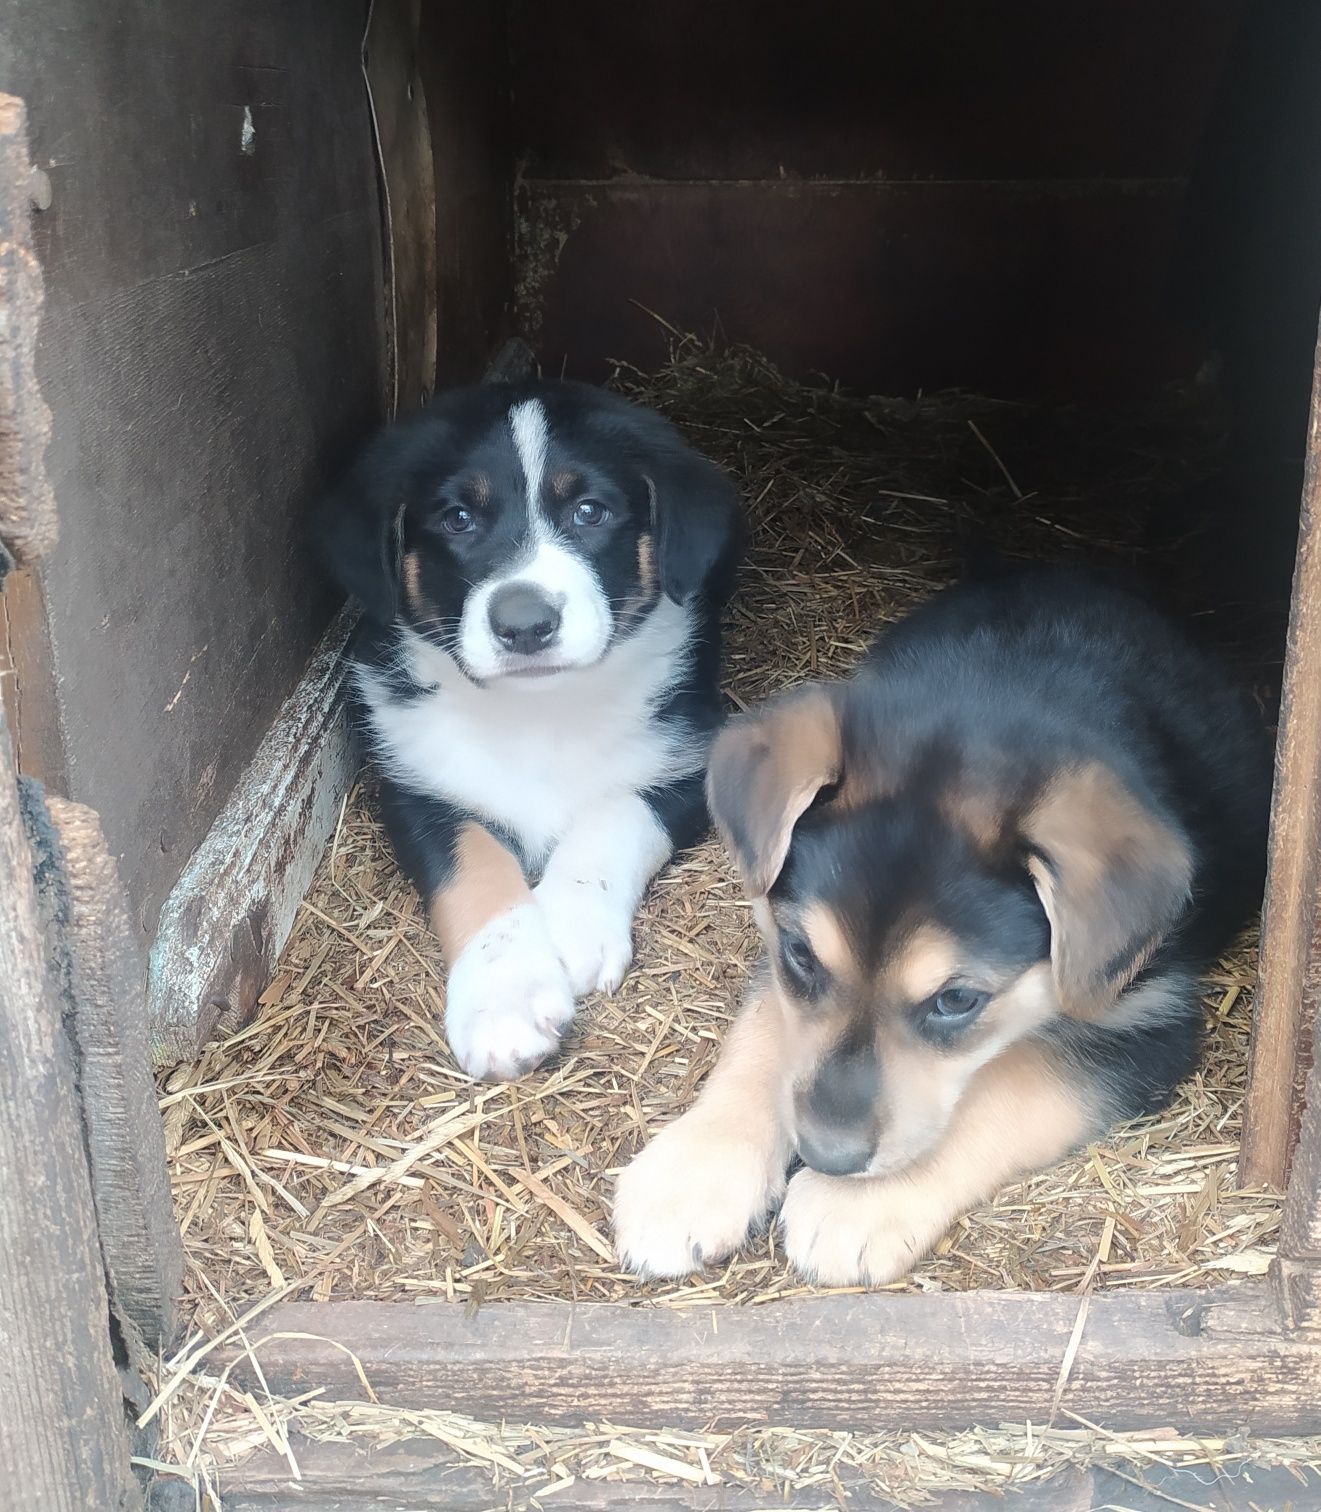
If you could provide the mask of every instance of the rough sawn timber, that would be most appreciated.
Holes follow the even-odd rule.
[[[1284,1330],[1271,1288],[1258,1282],[1219,1290],[1115,1293],[1091,1297],[1079,1345],[1061,1392],[1059,1379],[1083,1300],[1076,1295],[995,1292],[824,1297],[742,1309],[647,1309],[605,1304],[495,1303],[470,1316],[456,1304],[284,1303],[251,1339],[271,1391],[290,1394],[321,1388],[327,1398],[362,1399],[359,1365],[380,1400],[405,1408],[440,1408],[497,1420],[576,1422],[592,1419],[670,1427],[753,1422],[850,1430],[952,1426],[984,1421],[1046,1421],[1059,1406],[1119,1429],[1169,1424],[1204,1431],[1313,1432],[1321,1430],[1321,1350]]]
[[[1301,1116],[1303,1075],[1307,1070],[1321,985],[1321,543],[1316,522],[1321,510],[1321,357],[1315,375],[1288,638],[1271,824],[1270,865],[1263,916],[1259,984],[1256,996],[1239,1170],[1242,1183],[1284,1185]],[[1313,1075],[1309,1162],[1313,1183],[1309,1241],[1312,1255],[1321,1260],[1321,1183],[1316,1176],[1321,1140],[1321,1110],[1315,1106],[1320,1089]],[[1300,1235],[1296,1200],[1292,1233]]]
[[[345,666],[343,652],[357,615],[347,608],[336,618],[214,825],[166,901],[150,959],[148,997],[153,1057],[158,1066],[191,1058],[215,1030],[241,1027],[268,980],[334,828],[355,767],[344,695]]]

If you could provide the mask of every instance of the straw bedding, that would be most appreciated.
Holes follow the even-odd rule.
[[[211,1333],[260,1297],[290,1284],[313,1299],[379,1298],[476,1306],[499,1299],[607,1300],[682,1306],[764,1303],[802,1293],[770,1233],[721,1268],[679,1283],[641,1285],[618,1271],[608,1247],[610,1178],[657,1128],[688,1106],[711,1065],[756,954],[755,931],[730,866],[714,841],[683,856],[653,886],[636,929],[637,963],[616,998],[584,1004],[569,1047],[555,1065],[511,1087],[474,1086],[454,1067],[442,1037],[443,967],[410,889],[394,869],[365,784],[353,793],[254,1023],[166,1078],[163,1101],[197,1327]],[[753,548],[728,622],[727,691],[738,708],[801,679],[847,672],[875,630],[948,580],[972,525],[1013,555],[1131,561],[1143,538],[1147,514],[1214,464],[1214,439],[1184,398],[1136,415],[1046,411],[948,393],[907,402],[859,399],[787,381],[755,353],[679,340],[660,374],[617,373],[617,386],[668,413],[739,481],[753,526]],[[1264,1270],[1273,1249],[1279,1198],[1238,1188],[1235,1167],[1255,958],[1250,936],[1216,970],[1206,988],[1208,1043],[1202,1069],[1163,1116],[1120,1129],[1081,1155],[1007,1191],[963,1221],[901,1289],[1158,1287],[1208,1284]],[[777,1444],[775,1454],[819,1468],[844,1453],[822,1434]],[[850,1440],[849,1454],[900,1470],[912,1441]],[[1001,1453],[989,1440],[956,1448],[988,1462]],[[558,1451],[543,1438],[526,1454],[549,1468]],[[695,1446],[651,1446],[701,1465]],[[1060,1462],[1038,1439],[1033,1464]],[[589,1438],[602,1464],[609,1436]]]

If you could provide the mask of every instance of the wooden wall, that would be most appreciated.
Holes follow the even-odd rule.
[[[23,768],[99,811],[144,933],[152,935],[160,905],[300,673],[336,602],[312,561],[305,537],[307,511],[327,473],[381,413],[383,299],[376,173],[359,51],[365,8],[358,0],[233,0],[223,5],[158,4],[153,0],[0,0],[0,86],[28,100],[34,158],[50,174],[51,204],[35,218],[47,289],[38,371],[54,420],[48,466],[57,498],[62,542],[41,576],[9,590],[11,653],[17,665],[17,735]]]
[[[1104,6],[1063,6],[1056,0],[837,0],[820,7],[789,0],[674,0],[632,7],[609,0],[512,0],[513,133],[520,160],[517,230],[520,323],[538,339],[546,368],[597,379],[611,355],[651,364],[662,353],[664,333],[637,303],[680,325],[753,341],[796,374],[818,369],[852,384],[898,392],[957,383],[995,392],[1092,393],[1146,386],[1193,369],[1202,351],[1169,309],[1185,184],[1243,0],[1115,0]]]
[[[514,159],[510,125],[508,12],[503,0],[427,0],[422,9],[419,61],[431,123],[436,182],[438,293],[438,386],[476,380],[509,327],[512,289]]]

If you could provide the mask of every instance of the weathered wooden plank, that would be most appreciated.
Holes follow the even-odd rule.
[[[1124,395],[1187,372],[1198,359],[1198,347],[1168,318],[1167,273],[1177,242],[1182,201],[1177,183],[1103,184],[770,180],[754,182],[649,183],[622,176],[606,183],[522,178],[517,192],[517,324],[533,341],[546,372],[592,381],[604,379],[616,357],[651,369],[663,360],[668,334],[648,310],[685,330],[709,331],[717,315],[722,337],[752,343],[792,376],[823,372],[865,392],[900,393],[954,385],[997,394]]]
[[[271,1388],[290,1393],[321,1387],[330,1396],[361,1397],[357,1361],[380,1398],[400,1406],[448,1408],[481,1417],[556,1422],[599,1418],[650,1425],[763,1422],[850,1429],[955,1425],[978,1421],[1044,1420],[1054,1410],[1060,1370],[1078,1316],[1079,1298],[1052,1294],[984,1293],[820,1298],[750,1309],[634,1309],[616,1305],[498,1304],[470,1316],[459,1306],[360,1303],[292,1304],[273,1310],[257,1350]],[[1321,1427],[1321,1349],[1283,1330],[1270,1290],[1265,1285],[1246,1285],[1214,1293],[1181,1291],[1094,1296],[1060,1403],[1116,1428],[1167,1424],[1211,1430],[1247,1424],[1260,1431],[1315,1431]]]
[[[508,6],[470,3],[422,6],[419,61],[425,87],[436,184],[438,384],[446,385],[477,380],[498,341],[508,334],[510,297],[513,281],[513,191],[516,168],[509,118],[510,104]]]
[[[0,1485],[5,1506],[17,1512],[69,1512],[89,1508],[126,1509],[141,1504],[130,1471],[121,1392],[112,1357],[109,1318],[72,1058],[44,956],[45,937],[33,880],[33,861],[21,817],[13,749],[4,712],[0,708]],[[0,99],[0,338],[6,348],[0,385],[0,487],[6,539],[17,552],[38,553],[50,536],[44,473],[44,414],[30,364],[39,298],[36,269],[29,267],[15,288],[13,257],[26,249],[29,169],[21,104]]]
[[[3,207],[4,224],[0,242],[0,295],[7,318],[0,322],[0,580],[9,565],[35,562],[51,551],[58,536],[54,504],[43,465],[50,434],[50,415],[35,378],[35,354],[43,286],[30,232],[30,198],[25,191],[31,175],[25,107],[14,95],[0,94],[0,181],[22,195]]]
[[[355,766],[344,696],[344,648],[356,619],[348,608],[337,617],[218,818],[166,902],[150,960],[148,1007],[154,1061],[164,1065],[192,1056],[217,1027],[233,1029],[245,1022],[270,976],[336,821]]]
[[[297,681],[340,601],[308,546],[308,516],[326,480],[382,415],[384,366],[380,219],[368,102],[359,55],[367,7],[359,0],[240,0],[199,8],[146,1],[45,0],[2,5],[0,68],[28,102],[34,155],[50,176],[51,205],[32,220],[47,287],[37,364],[55,423],[46,464],[61,518],[62,544],[40,564],[52,683],[34,686],[40,668],[22,667],[21,711],[53,705],[66,763],[58,789],[97,811],[145,942],[154,937],[160,908]]]
[[[1317,523],[1321,510],[1321,354],[1315,372],[1277,754],[1270,854],[1239,1169],[1242,1182],[1283,1185],[1288,1171],[1296,1068],[1305,1042],[1309,1047],[1321,983],[1321,740],[1321,544]],[[1321,1256],[1321,1109],[1315,1106],[1321,1093],[1314,1074],[1297,1191],[1291,1193],[1291,1234],[1303,1253]]]
[[[113,858],[108,853],[96,815],[81,805],[42,793],[36,784],[26,784],[23,807],[30,845],[37,861],[38,898],[48,923],[48,950],[63,997],[63,1017],[72,1034],[78,1092],[87,1145],[98,1230],[114,1314],[134,1367],[144,1372],[173,1339],[183,1275],[183,1249],[172,1206],[162,1125],[151,1075],[145,994],[145,971],[139,942],[130,924]]]
[[[6,1512],[69,1512],[88,1508],[125,1509],[140,1504],[130,1472],[122,1396],[111,1353],[109,1312],[75,1083],[75,1068],[54,993],[48,982],[29,848],[20,815],[9,731],[0,715],[0,970],[0,1481]]]
[[[669,0],[663,5],[620,5],[617,0],[575,0],[572,26],[545,0],[513,0],[510,34],[514,123],[525,177],[766,180],[778,178],[1000,181],[1014,179],[1109,180],[1186,176],[1243,7],[1239,0],[1111,0],[1101,11],[1030,0],[994,6],[950,0],[914,5],[853,0],[815,8],[795,0]],[[645,68],[620,67],[620,59],[646,60]]]
[[[387,343],[391,356],[390,386],[393,411],[413,409],[430,397],[435,385],[437,349],[437,190],[426,101],[419,64],[420,0],[373,0],[364,55],[383,184],[383,205],[386,223]]]

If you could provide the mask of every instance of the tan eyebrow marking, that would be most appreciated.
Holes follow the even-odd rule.
[[[802,928],[815,955],[832,974],[838,977],[852,977],[856,972],[856,961],[840,922],[831,909],[820,903],[813,903],[806,908],[802,917]]]
[[[940,989],[949,979],[959,965],[959,952],[957,943],[949,933],[935,925],[925,924],[919,927],[903,946],[890,969],[905,995],[911,1002],[921,1002]]]

